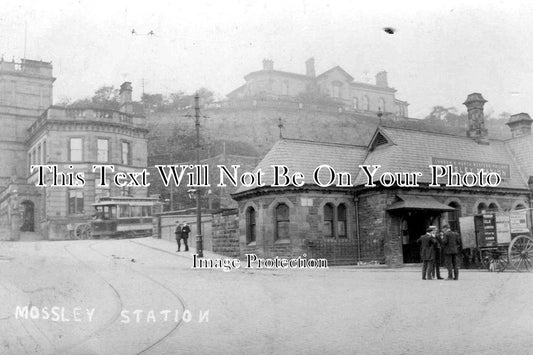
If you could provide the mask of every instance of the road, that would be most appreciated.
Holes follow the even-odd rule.
[[[217,269],[192,269],[192,253],[176,253],[174,245],[167,241],[146,238],[131,240],[74,241],[56,242],[1,242],[0,250],[0,353],[5,354],[355,354],[474,354],[533,353],[533,273],[463,271],[459,281],[422,281],[418,268],[368,269],[340,268],[297,270],[276,270],[238,269],[228,272]]]

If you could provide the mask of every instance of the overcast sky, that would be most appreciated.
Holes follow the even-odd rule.
[[[3,3],[0,15],[0,53],[8,60],[24,56],[25,31],[27,27],[26,58],[53,62],[56,79],[54,90],[55,101],[65,96],[75,99],[91,95],[95,89],[105,84],[118,86],[126,79],[134,84],[134,97],[140,97],[143,79],[146,93],[167,93],[180,90],[191,92],[203,86],[223,95],[243,84],[246,73],[261,69],[263,58],[273,59],[275,69],[305,73],[305,59],[315,57],[317,74],[339,64],[358,81],[374,81],[375,72],[386,70],[389,74],[389,84],[398,90],[397,97],[410,103],[409,116],[423,118],[434,105],[454,106],[464,112],[462,103],[470,92],[481,92],[487,101],[486,112],[533,112],[533,5],[516,1],[445,2],[367,1],[239,1],[87,1],[28,1]],[[395,35],[384,33],[383,26],[396,29]],[[153,30],[156,36],[144,35]],[[131,35],[132,28],[140,35]]]

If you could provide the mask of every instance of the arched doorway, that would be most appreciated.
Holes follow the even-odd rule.
[[[26,200],[21,203],[21,204],[23,208],[22,223],[21,227],[20,228],[21,231],[27,231],[34,232],[34,204],[32,201]]]

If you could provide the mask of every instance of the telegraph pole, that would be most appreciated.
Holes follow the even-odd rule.
[[[199,186],[196,193],[197,234],[196,239],[196,252],[199,257],[203,257],[203,244],[201,224],[201,194]],[[196,141],[196,162],[197,166],[200,166],[200,114],[199,95],[197,91],[194,97],[195,103],[195,115]]]

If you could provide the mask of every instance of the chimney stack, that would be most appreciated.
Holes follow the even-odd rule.
[[[306,66],[306,75],[310,77],[314,77],[316,76],[315,67],[315,62],[313,57],[311,57],[305,62]]]
[[[124,82],[120,87],[119,95],[120,101],[120,106],[119,110],[124,113],[133,114],[132,92],[132,87],[131,82]]]
[[[376,77],[376,86],[383,87],[388,87],[387,71],[382,71],[380,72],[378,72],[375,77]]]
[[[531,127],[533,120],[527,113],[518,113],[520,114],[511,115],[507,124],[511,130],[512,136],[513,138],[522,136],[531,135]]]
[[[489,144],[488,139],[488,132],[484,125],[483,105],[487,102],[480,93],[473,93],[468,95],[467,100],[463,104],[467,107],[468,115],[468,127],[467,136],[473,139],[480,144]]]
[[[268,59],[264,59],[263,62],[263,70],[267,70],[272,71],[274,68],[274,64],[273,60]]]

